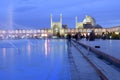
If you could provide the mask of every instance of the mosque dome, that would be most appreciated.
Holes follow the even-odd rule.
[[[96,24],[96,22],[94,18],[90,16],[86,16],[83,21],[83,24],[92,24],[90,25],[95,26]]]

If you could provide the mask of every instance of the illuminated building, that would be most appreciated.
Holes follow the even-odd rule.
[[[6,39],[11,38],[9,39],[18,38],[34,38],[47,37],[56,36],[60,35],[58,36],[63,36],[67,35],[68,31],[69,32],[73,35],[78,32],[80,32],[80,33],[85,35],[89,33],[90,33],[93,29],[96,35],[101,35],[104,31],[105,33],[116,32],[114,33],[119,34],[120,32],[120,26],[109,28],[102,28],[100,25],[96,24],[96,22],[94,18],[90,16],[86,16],[83,20],[83,22],[78,22],[78,17],[75,18],[76,23],[75,28],[70,28],[66,25],[63,25],[62,22],[62,14],[60,14],[60,20],[59,22],[55,22],[53,21],[53,17],[52,15],[50,16],[51,26],[50,28],[38,29],[25,29],[9,30],[0,30],[0,39]]]

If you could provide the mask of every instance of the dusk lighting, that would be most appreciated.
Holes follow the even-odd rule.
[[[112,1],[104,0],[1,0],[0,5],[0,80],[120,80],[120,23],[120,0],[110,0]]]

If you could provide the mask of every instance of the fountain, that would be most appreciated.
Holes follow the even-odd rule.
[[[8,29],[12,30],[13,28],[13,5],[11,3],[8,9],[8,17],[9,15],[8,20],[8,24],[9,28]]]

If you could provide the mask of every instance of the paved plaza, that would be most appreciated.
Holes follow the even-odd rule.
[[[97,39],[94,41],[87,41],[83,39],[84,40],[81,40],[79,41],[85,44],[89,45],[93,47],[98,46],[100,46],[100,48],[95,48],[101,51],[114,57],[120,59],[120,48],[119,50],[120,46],[120,40],[107,40]]]

